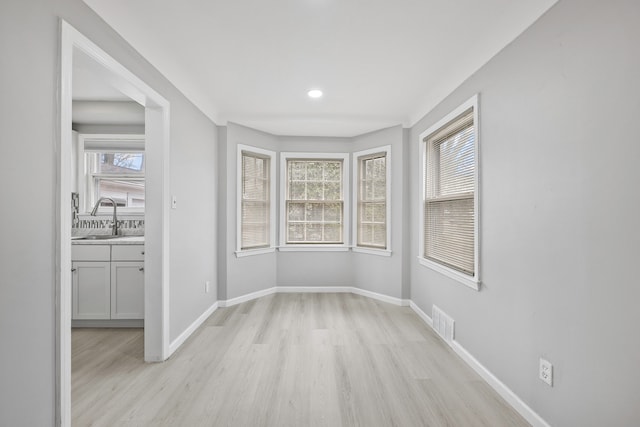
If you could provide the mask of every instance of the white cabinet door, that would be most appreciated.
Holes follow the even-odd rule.
[[[111,261],[111,319],[144,319],[144,262],[120,261]]]
[[[110,319],[111,307],[110,300],[111,296],[110,285],[110,262],[102,261],[81,261],[72,263],[72,273],[73,277],[72,286],[73,297],[72,312],[72,319],[82,320],[85,319]]]

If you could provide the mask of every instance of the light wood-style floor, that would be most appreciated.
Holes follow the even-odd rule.
[[[167,362],[147,365],[143,361],[143,333],[141,329],[77,329],[73,330],[72,383],[72,422],[74,427],[91,425],[100,426],[381,426],[529,426],[527,422],[510,407],[439,339],[410,308],[395,306],[352,294],[275,294],[228,308],[218,309]]]

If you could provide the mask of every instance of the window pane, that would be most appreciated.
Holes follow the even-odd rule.
[[[343,219],[342,200],[342,160],[318,160],[287,160],[288,180],[287,185],[288,189],[286,227],[287,234],[286,241],[292,243],[342,243],[342,223]],[[297,200],[308,202],[305,203],[293,203]],[[336,203],[326,203],[327,199]],[[331,226],[325,227],[328,222]]]
[[[263,158],[256,154],[242,151],[242,176],[241,225],[241,249],[264,247],[269,246],[270,242],[270,207],[269,158]]]
[[[340,224],[324,224],[324,240],[330,242],[341,242],[342,228]]]
[[[96,200],[102,197],[106,197],[114,199],[118,207],[134,207],[143,208],[145,205],[145,186],[143,180],[112,179],[102,178],[97,178],[96,181],[97,196]],[[108,201],[101,204],[103,206],[112,206]]]
[[[289,164],[289,180],[306,180],[306,166],[305,162],[291,161]]]
[[[306,221],[311,222],[323,222],[323,215],[324,205],[321,203],[306,203]]]
[[[306,200],[324,200],[323,193],[323,182],[307,182],[307,195]]]
[[[307,180],[312,181],[312,180],[317,181],[322,181],[323,177],[323,162],[307,162]]]
[[[288,203],[288,219],[291,221],[303,221],[305,218],[305,203]]]
[[[323,241],[323,225],[321,224],[311,223],[313,224],[307,224],[306,229],[306,240],[312,242],[319,242]]]
[[[342,217],[342,204],[338,203],[329,203],[324,205],[324,222],[340,222]]]
[[[341,187],[340,182],[330,182],[324,184],[324,200],[340,200],[341,196],[340,187]]]
[[[475,133],[474,112],[471,108],[425,139],[427,157],[424,163],[426,196],[424,203],[424,257],[471,276],[475,275],[475,195]]]
[[[473,274],[474,268],[474,202],[473,198],[435,202],[427,202],[425,208],[425,227],[427,235],[425,242],[425,256],[438,261],[468,274]]]
[[[373,221],[377,222],[381,222],[384,223],[386,219],[386,203],[382,202],[382,203],[378,202],[373,204],[372,203],[373,215]]]
[[[297,223],[291,224],[291,222],[288,226],[288,241],[297,242],[305,242],[305,232],[304,234],[305,225]]]
[[[374,205],[370,203],[364,203],[362,204],[361,204],[363,211],[362,221],[370,222],[373,221],[374,217]]]
[[[333,161],[325,162],[325,180],[328,181],[341,182],[342,177],[341,176],[341,162]]]
[[[306,182],[291,182],[289,186],[289,200],[306,200]]]
[[[386,205],[387,201],[386,186],[387,171],[386,166],[386,152],[365,157],[360,157],[358,164],[359,169],[357,175],[359,179],[358,187],[359,189],[357,209],[358,208],[357,245],[386,249]]]
[[[96,173],[105,174],[139,174],[144,172],[144,153],[123,152],[117,153],[99,153]]]

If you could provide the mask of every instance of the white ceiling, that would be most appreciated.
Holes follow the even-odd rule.
[[[398,124],[411,126],[552,6],[557,0],[237,0],[83,0],[91,7],[210,118],[222,126],[228,120],[279,135],[351,136]],[[311,100],[305,93],[312,88],[323,89],[325,97]]]
[[[145,115],[144,107],[133,101],[117,89],[117,82],[113,81],[113,76],[101,65],[81,51],[76,49],[73,56],[72,87],[72,123],[77,124],[86,124],[99,125],[103,124],[116,125],[144,125]]]
[[[75,50],[73,57],[72,86],[72,97],[74,101],[130,101],[130,99],[114,87],[103,67],[94,60],[79,50]]]

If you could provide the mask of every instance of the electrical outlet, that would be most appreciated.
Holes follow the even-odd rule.
[[[553,386],[553,365],[548,361],[540,357],[539,364],[539,378],[550,386]]]
[[[205,293],[209,293],[210,291],[210,281],[205,281]]]

